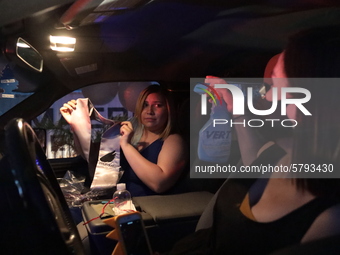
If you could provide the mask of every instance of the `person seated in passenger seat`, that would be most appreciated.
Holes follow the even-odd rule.
[[[122,121],[120,130],[121,136],[120,141],[121,153],[122,151],[120,162],[124,173],[119,182],[126,183],[126,187],[132,196],[142,196],[159,194],[168,191],[173,187],[180,177],[187,160],[187,153],[183,138],[177,133],[175,123],[173,103],[167,90],[158,85],[150,85],[140,93],[136,106],[135,115],[138,121],[138,126],[136,131],[130,121]],[[76,100],[71,100],[59,109],[66,120],[67,120],[74,109],[76,109]]]
[[[323,78],[340,78],[340,26],[315,28],[303,31],[291,37],[286,47],[279,57],[272,74],[273,84],[266,94],[266,99],[272,102],[274,88],[298,87],[306,89],[312,94],[310,100],[302,105],[312,114],[306,115],[292,103],[287,105],[287,117],[299,123],[294,127],[292,137],[273,141],[268,143],[248,126],[236,128],[244,165],[270,164],[274,166],[304,166],[305,174],[282,172],[272,172],[269,178],[248,179],[230,179],[219,191],[214,208],[212,226],[198,231],[177,243],[169,254],[267,254],[291,245],[308,242],[330,236],[340,234],[340,181],[339,177],[340,165],[340,115],[338,109],[340,90],[339,79],[319,79]],[[232,113],[232,98],[227,90],[218,89],[229,108]],[[211,84],[224,84],[223,79],[208,77],[205,82]],[[330,178],[323,178],[323,173],[334,171],[335,175]],[[310,78],[307,83],[287,78]],[[249,116],[234,116],[239,122]],[[324,172],[310,169],[325,166]],[[290,93],[287,98],[294,98],[297,93]],[[282,94],[278,94],[278,99],[281,99]]]

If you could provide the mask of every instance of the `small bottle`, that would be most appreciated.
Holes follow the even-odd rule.
[[[113,210],[116,216],[117,215],[118,215],[130,212],[132,209],[133,211],[133,206],[130,193],[127,189],[126,191],[126,184],[124,183],[118,183],[117,186],[117,190],[114,192],[113,197]]]

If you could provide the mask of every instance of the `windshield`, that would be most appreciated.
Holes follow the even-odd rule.
[[[33,93],[14,93],[8,94],[4,93],[0,93],[0,116],[2,115],[15,106],[28,97]],[[1,91],[1,86],[0,89]]]
[[[8,64],[3,64],[2,62],[2,70],[0,78],[0,116],[15,106],[28,97],[34,93],[26,93],[22,92],[22,89],[20,89],[20,83],[14,76],[14,74],[10,65]]]

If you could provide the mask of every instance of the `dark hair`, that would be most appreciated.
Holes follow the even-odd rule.
[[[291,37],[284,52],[284,62],[286,75],[290,78],[307,78],[303,79],[303,83],[299,82],[299,87],[304,87],[308,89],[312,96],[309,102],[303,105],[310,111],[313,116],[305,116],[302,112],[298,111],[296,116],[298,123],[294,131],[294,142],[292,163],[321,164],[333,164],[335,171],[340,171],[340,114],[338,109],[340,92],[340,83],[336,84],[338,79],[316,79],[319,78],[340,77],[340,26],[318,28],[310,29],[299,33]],[[297,187],[303,190],[307,190],[317,196],[332,196],[338,199],[340,198],[340,179],[302,178],[296,179]],[[297,82],[292,79],[294,84],[295,87]]]
[[[298,78],[309,78],[316,77],[321,78],[340,77],[340,26],[318,27],[302,31],[292,36],[291,36],[285,49],[284,61],[285,63],[285,70],[287,77]]]

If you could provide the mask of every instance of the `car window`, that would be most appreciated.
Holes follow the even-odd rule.
[[[139,94],[145,87],[156,82],[109,82],[96,84],[74,91],[55,102],[49,109],[39,116],[32,120],[32,126],[36,128],[41,128],[46,129],[47,133],[46,140],[46,154],[49,159],[56,158],[63,158],[74,157],[78,155],[74,145],[73,135],[70,129],[70,125],[63,118],[59,110],[64,104],[73,99],[84,98],[89,98],[98,112],[104,117],[110,119],[119,121],[126,120],[132,117],[136,101]],[[92,129],[91,138],[93,142],[99,142],[105,127],[99,122],[95,120],[91,120]]]

